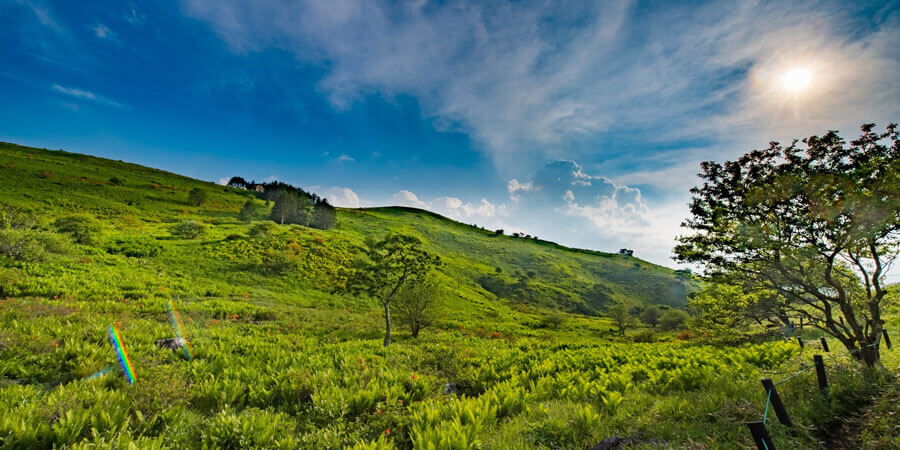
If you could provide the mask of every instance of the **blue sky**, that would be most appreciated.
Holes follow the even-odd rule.
[[[364,1],[200,0],[137,2],[0,0],[0,140],[123,159],[212,181],[238,175],[259,180],[275,178],[311,189],[346,207],[401,204],[428,208],[462,221],[529,233],[570,245],[612,251],[627,246],[646,259],[671,266],[670,253],[701,160],[731,158],[753,148],[836,129],[851,137],[860,123],[900,120],[900,16],[897,2],[600,2]],[[790,92],[783,75],[798,67],[810,76],[807,88]]]

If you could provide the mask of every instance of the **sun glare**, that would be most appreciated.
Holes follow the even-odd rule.
[[[801,68],[795,68],[783,74],[781,78],[781,82],[786,89],[792,92],[798,92],[803,90],[810,84],[811,78],[811,74],[809,70]]]

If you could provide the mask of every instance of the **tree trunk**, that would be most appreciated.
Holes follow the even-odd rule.
[[[384,312],[386,331],[384,341],[384,346],[386,347],[390,345],[391,341],[391,327],[390,316],[389,303],[384,303]]]
[[[411,330],[412,334],[413,337],[417,339],[419,334],[420,329],[421,328],[417,326],[413,326]]]

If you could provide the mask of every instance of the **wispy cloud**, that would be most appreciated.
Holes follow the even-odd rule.
[[[101,39],[112,39],[114,36],[114,32],[107,26],[103,24],[98,23],[92,27],[93,33],[94,31],[95,36]]]
[[[93,92],[81,89],[62,86],[58,84],[52,84],[51,89],[56,92],[79,100],[95,103],[117,108],[123,108],[124,105],[116,101],[107,98]]]
[[[287,4],[281,1],[265,0],[250,5],[234,0],[186,0],[187,12],[208,21],[236,52],[254,52],[270,46],[285,48],[302,60],[322,63],[328,70],[320,85],[336,108],[345,108],[367,95],[413,94],[439,126],[467,131],[503,170],[521,163],[566,155],[576,158],[595,151],[606,133],[618,133],[619,139],[630,139],[624,131],[639,130],[643,140],[664,144],[665,140],[702,138],[744,146],[778,137],[808,134],[859,122],[895,119],[900,109],[900,60],[895,49],[900,45],[898,19],[892,10],[883,11],[873,23],[860,23],[846,5],[825,1],[743,3],[738,5],[715,2],[690,7],[657,5],[651,12],[629,2],[498,2],[400,3],[360,0]],[[771,74],[790,69],[796,64],[814,67],[815,84],[803,98],[789,98],[772,81]]]
[[[340,162],[356,162],[355,158],[352,157],[345,153],[343,153],[336,159]]]

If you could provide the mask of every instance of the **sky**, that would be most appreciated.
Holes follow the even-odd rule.
[[[319,193],[340,207],[401,205],[425,208],[463,222],[529,234],[571,246],[606,251],[631,248],[638,257],[675,268],[671,251],[681,227],[701,161],[733,159],[752,149],[836,130],[850,140],[862,123],[900,122],[900,16],[898,2],[762,1],[729,2],[533,1],[230,0],[82,1],[0,0],[0,140],[125,160],[215,182],[238,176],[259,181],[277,179]]]

